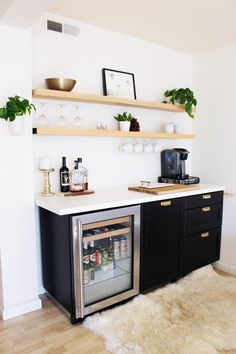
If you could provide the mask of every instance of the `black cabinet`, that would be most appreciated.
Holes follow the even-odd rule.
[[[135,261],[133,266],[127,271],[126,267],[121,267],[130,278],[136,292],[148,290],[174,280],[196,269],[218,260],[220,256],[221,231],[223,200],[223,191],[145,203],[141,207],[140,252],[140,290],[134,273],[139,269],[139,241],[135,242],[135,247],[130,245],[130,253]],[[50,295],[60,303],[67,313],[71,313],[71,321],[75,322],[78,317],[75,313],[78,309],[76,298],[78,290],[75,274],[82,266],[78,267],[74,260],[77,253],[82,257],[82,251],[75,253],[75,234],[83,228],[78,226],[78,220],[73,225],[74,215],[66,215],[60,216],[41,208],[40,209],[41,241],[42,251],[42,266],[44,286]],[[104,239],[108,239],[114,236],[116,238],[130,232],[130,240],[133,236],[133,227],[139,231],[139,222],[133,220],[130,228],[120,228],[109,231],[109,226],[103,233],[98,226],[98,221],[105,220],[102,226],[107,226],[110,219],[119,224],[127,221],[116,217],[118,210],[125,208],[116,208],[90,213],[95,216],[96,223],[92,222],[94,235],[81,234],[80,245],[88,236],[89,241],[99,242]],[[90,303],[84,306],[85,315],[90,313]],[[109,213],[109,217],[101,218],[101,212]],[[95,304],[91,303],[91,312],[95,312]],[[120,281],[114,275],[114,286]],[[93,294],[97,294],[98,288],[94,286]],[[117,296],[117,302],[121,301],[120,292]],[[80,283],[83,284],[83,276],[81,272]],[[99,281],[99,269],[95,275]],[[86,287],[91,287],[95,284],[87,284]],[[84,218],[84,214],[79,215]],[[102,234],[97,234],[98,230]],[[88,230],[87,226],[83,229]]]
[[[147,290],[166,282],[173,280],[182,276],[193,270],[218,260],[220,256],[221,226],[222,220],[223,196],[223,191],[211,193],[194,195],[193,196],[143,204],[142,209],[141,250],[141,291]]]
[[[182,273],[185,274],[200,267],[219,260],[220,256],[221,228],[223,203],[223,192],[213,192],[215,193],[202,194],[186,198],[186,210],[185,229],[183,245],[183,256],[181,260],[181,265]]]
[[[140,282],[142,291],[156,286],[161,283],[175,279],[179,272],[179,266],[180,242],[184,227],[183,223],[184,219],[184,198],[174,199],[148,203],[143,204],[142,209],[141,250],[141,273]]]
[[[187,272],[213,262],[219,259],[220,249],[220,244],[221,228],[219,227],[217,228],[211,229],[205,232],[201,232],[189,235],[188,237],[185,237],[184,244],[184,271]]]

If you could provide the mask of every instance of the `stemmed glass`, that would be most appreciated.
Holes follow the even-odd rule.
[[[65,105],[63,104],[59,104],[61,110],[61,114],[56,120],[56,127],[60,128],[64,128],[67,127],[67,121],[63,114],[63,109]]]
[[[76,115],[73,121],[73,127],[78,129],[80,128],[82,124],[82,120],[80,116],[79,115],[79,106],[77,105],[75,106],[76,110]]]
[[[49,125],[49,120],[48,118],[44,113],[46,103],[45,102],[41,102],[40,104],[41,108],[40,111],[41,109],[41,115],[37,118],[36,122],[36,126],[40,128],[41,127],[48,127]]]

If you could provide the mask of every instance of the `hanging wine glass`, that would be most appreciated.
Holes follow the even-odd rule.
[[[76,115],[73,121],[73,127],[78,129],[81,128],[82,122],[82,120],[80,116],[79,115],[79,106],[77,105],[75,106],[76,110]]]
[[[48,117],[44,114],[46,104],[45,102],[41,102],[40,104],[41,108],[41,113],[39,117],[38,117],[36,121],[36,125],[38,128],[43,127],[41,128],[45,127],[49,127],[49,121]]]
[[[66,105],[62,104],[59,104],[61,110],[61,114],[60,115],[56,120],[56,127],[61,128],[63,128],[67,127],[67,121],[63,114],[63,107]]]

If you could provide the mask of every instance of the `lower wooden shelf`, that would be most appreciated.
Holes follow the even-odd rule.
[[[177,134],[173,133],[151,132],[145,132],[143,131],[139,132],[129,131],[127,132],[123,131],[101,130],[84,130],[74,129],[54,128],[33,128],[33,134],[42,135],[56,135],[61,136],[59,135],[76,136],[74,135],[85,136],[115,137],[146,138],[153,138],[176,139],[193,139],[195,138],[194,134]]]

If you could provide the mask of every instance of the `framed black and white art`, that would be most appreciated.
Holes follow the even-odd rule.
[[[136,95],[135,84],[134,75],[133,73],[123,72],[121,71],[104,68],[102,69],[103,85],[103,92],[105,96],[123,97],[124,98],[136,99]]]

